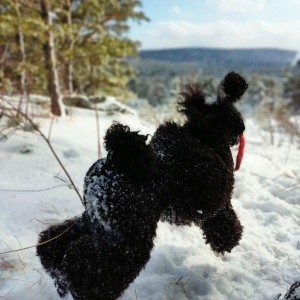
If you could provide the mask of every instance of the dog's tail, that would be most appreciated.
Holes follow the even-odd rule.
[[[137,132],[130,131],[130,127],[119,124],[114,124],[108,129],[104,139],[106,148],[109,152],[108,156],[111,156],[113,165],[129,179],[133,180],[136,182],[140,182],[148,179],[152,172],[155,158],[153,151],[147,143],[148,135],[142,135]]]

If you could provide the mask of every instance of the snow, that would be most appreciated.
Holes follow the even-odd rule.
[[[246,141],[245,155],[240,170],[235,173],[236,180],[232,203],[244,227],[244,234],[239,246],[222,256],[214,254],[204,241],[200,230],[194,226],[177,227],[166,223],[159,222],[155,242],[150,261],[135,280],[124,293],[120,300],[170,300],[200,299],[205,300],[277,299],[278,294],[284,295],[291,284],[300,279],[300,201],[300,154],[299,143],[291,143],[287,135],[279,132],[274,134],[274,145],[269,144],[269,133],[263,130],[254,119],[249,118],[245,121],[246,125],[245,137]],[[58,223],[82,213],[83,206],[46,144],[39,135],[30,132],[18,131],[9,140],[0,142],[0,205],[0,252],[33,246],[37,243],[38,234],[50,224]],[[72,177],[78,189],[82,191],[84,175],[97,158],[97,146],[95,112],[74,108],[69,116],[55,120],[51,132],[51,143]],[[57,293],[52,279],[44,272],[33,247],[19,252],[0,254],[0,299],[15,300],[47,299],[60,299]],[[153,134],[155,126],[140,120],[136,114],[108,114],[99,112],[101,138],[114,120],[129,125],[132,130],[139,130],[144,134]],[[47,137],[51,119],[39,119],[40,127]],[[102,143],[101,147],[102,157],[106,155]],[[69,294],[65,299],[73,299]],[[233,149],[235,156],[238,149]]]

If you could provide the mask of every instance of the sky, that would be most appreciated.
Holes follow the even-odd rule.
[[[141,42],[141,49],[156,49],[186,47],[242,48],[266,48],[271,47],[300,51],[300,0],[142,0],[142,10],[151,20],[150,22],[134,23],[130,23],[131,26],[130,37]]]

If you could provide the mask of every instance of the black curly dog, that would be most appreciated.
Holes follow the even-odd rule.
[[[187,120],[183,127],[171,122],[159,126],[150,143],[146,143],[148,137],[131,131],[128,127],[118,124],[113,125],[108,129],[105,139],[105,144],[108,151],[107,157],[98,161],[88,170],[84,182],[84,198],[85,212],[80,217],[49,228],[40,234],[39,243],[54,239],[37,247],[37,253],[43,266],[55,281],[59,295],[63,297],[70,291],[74,299],[100,300],[113,300],[119,297],[128,286],[138,275],[149,259],[159,219],[178,225],[189,225],[194,223],[202,228],[206,242],[210,244],[213,250],[218,253],[229,252],[238,244],[242,234],[242,227],[230,203],[234,183],[233,162],[230,147],[238,143],[245,127],[240,114],[233,105],[243,94],[247,88],[246,80],[232,71],[222,81],[223,96],[219,95],[216,102],[211,104],[205,103],[204,95],[199,87],[190,85],[182,95],[184,100],[179,103],[182,113],[186,115]]]
[[[189,225],[193,222],[202,228],[206,242],[210,244],[212,249],[216,252],[222,253],[226,251],[230,252],[232,248],[238,244],[242,234],[242,227],[231,205],[231,199],[234,182],[234,164],[230,147],[239,143],[239,137],[245,129],[241,115],[233,105],[244,93],[248,86],[244,79],[233,71],[224,78],[222,85],[224,96],[219,95],[216,102],[209,104],[205,103],[205,99],[202,90],[197,86],[189,86],[186,92],[181,93],[185,100],[179,103],[181,112],[187,116],[187,122],[182,126],[169,122],[160,126],[155,133],[151,141],[151,145],[156,157],[158,166],[156,174],[161,185],[159,198],[164,202],[162,215],[162,219],[177,225]]]

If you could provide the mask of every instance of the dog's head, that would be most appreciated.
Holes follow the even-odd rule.
[[[125,174],[127,179],[134,181],[137,183],[146,182],[150,177],[153,171],[153,166],[155,158],[152,148],[146,143],[149,135],[138,134],[140,132],[130,131],[130,127],[115,123],[108,129],[104,139],[105,146],[109,156],[112,157],[113,163],[120,173]]]
[[[183,99],[179,104],[180,106],[180,111],[184,113],[187,117],[187,121],[186,126],[192,135],[197,138],[202,142],[208,145],[215,146],[224,146],[229,147],[239,143],[239,138],[245,129],[245,126],[241,115],[233,104],[241,98],[248,86],[244,78],[234,72],[227,74],[221,84],[221,91],[214,103],[206,103],[202,89],[197,85],[188,85],[186,91],[182,93]]]

